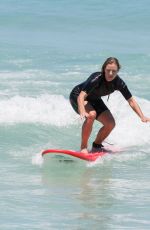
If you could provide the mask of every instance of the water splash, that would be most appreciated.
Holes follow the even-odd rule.
[[[32,163],[33,165],[37,165],[42,166],[44,161],[41,153],[40,153],[36,154],[36,155],[32,157]]]
[[[37,123],[54,125],[59,126],[65,126],[73,123],[76,118],[76,116],[69,103],[67,99],[61,95],[41,95],[41,96],[33,98],[34,97],[27,97],[15,96],[9,99],[1,100],[0,103],[0,123],[6,124],[21,123]]]

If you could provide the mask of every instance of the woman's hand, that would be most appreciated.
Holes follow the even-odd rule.
[[[80,115],[81,120],[83,120],[87,118],[88,117],[88,113],[85,111],[83,112],[81,112]]]
[[[88,114],[85,109],[85,99],[87,95],[84,91],[81,91],[77,99],[78,105],[78,110],[81,120],[84,120],[87,116],[88,118]]]
[[[128,102],[131,107],[137,114],[141,119],[142,122],[150,122],[150,118],[145,117],[143,114],[143,113],[138,104],[132,96],[128,101]]]
[[[143,122],[150,122],[150,118],[148,118],[144,116],[141,118],[142,123]]]

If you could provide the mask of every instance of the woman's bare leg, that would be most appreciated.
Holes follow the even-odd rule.
[[[99,131],[94,142],[97,144],[101,144],[104,140],[111,132],[115,126],[115,121],[110,111],[108,110],[105,111],[101,114],[98,116],[97,120],[103,124],[103,126]]]
[[[85,120],[82,127],[82,134],[81,138],[82,136],[81,145],[81,152],[88,153],[87,146],[88,146],[88,142],[90,135],[91,134],[94,121],[96,118],[96,112],[93,108],[88,102],[85,106],[86,112],[88,113],[88,117]]]

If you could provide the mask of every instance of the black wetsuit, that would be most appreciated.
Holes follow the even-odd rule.
[[[96,72],[92,74],[91,74],[89,78],[85,81],[82,83],[74,87],[70,95],[70,102],[74,110],[78,113],[78,109],[77,98],[79,95],[81,91],[82,91],[86,92],[87,96],[85,100],[87,100],[93,107],[96,111],[97,113],[97,117],[103,112],[106,110],[108,110],[107,106],[105,105],[101,98],[103,96],[109,95],[115,91],[116,90],[120,91],[126,100],[127,100],[132,97],[132,95],[129,90],[127,86],[123,80],[117,75],[114,80],[108,82],[102,74],[101,72]]]

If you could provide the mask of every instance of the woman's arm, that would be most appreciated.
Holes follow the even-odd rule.
[[[150,118],[145,117],[143,113],[135,99],[132,97],[129,99],[128,98],[128,102],[131,107],[136,113],[140,118],[142,122],[150,122]]]
[[[85,105],[85,99],[87,96],[86,92],[82,91],[81,91],[77,99],[78,107],[78,111],[80,115],[81,118],[84,118],[88,116],[87,112],[86,114]]]

